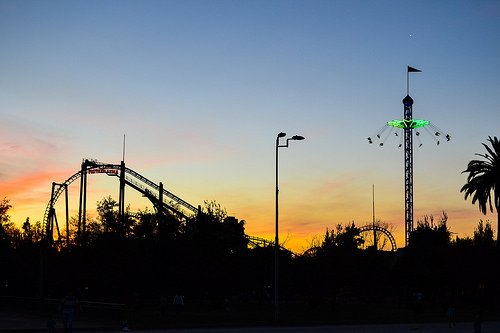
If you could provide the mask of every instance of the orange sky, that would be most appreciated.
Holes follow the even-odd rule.
[[[371,187],[362,195],[349,192],[348,182],[356,182],[348,177],[343,177],[343,181],[334,181],[318,184],[317,188],[310,189],[311,193],[304,194],[291,188],[283,189],[280,198],[280,239],[288,247],[297,252],[302,252],[310,246],[313,240],[321,238],[327,228],[332,229],[338,224],[347,224],[354,220],[359,227],[372,221],[372,204]],[[0,196],[6,196],[14,207],[10,213],[13,222],[20,226],[28,216],[32,222],[41,221],[50,197],[50,184],[54,181],[61,183],[77,171],[64,171],[52,172],[46,171],[22,175],[8,181],[0,181]],[[274,240],[274,190],[263,197],[252,195],[255,191],[226,196],[220,192],[216,200],[228,209],[228,214],[246,220],[246,233],[252,235]],[[415,210],[415,221],[430,213],[438,219],[444,209],[449,217],[449,226],[454,235],[462,237],[471,236],[479,219],[495,221],[493,214],[481,215],[477,207],[470,204],[457,207],[453,200],[442,200],[443,209],[436,209],[431,196],[430,202],[417,202]],[[376,218],[390,225],[399,247],[404,246],[403,201],[389,202],[375,190],[376,204]],[[92,210],[96,201],[108,195],[118,199],[118,178],[97,174],[89,176],[88,206],[90,215],[96,215]],[[127,188],[127,200],[133,210],[142,209],[152,206],[134,190]],[[75,181],[70,187],[70,216],[77,216],[79,181]],[[63,222],[64,200],[61,195],[57,205],[59,220]],[[304,201],[302,195],[316,199],[312,201]],[[287,181],[284,185],[292,188],[293,182]],[[460,201],[461,194],[456,194]]]

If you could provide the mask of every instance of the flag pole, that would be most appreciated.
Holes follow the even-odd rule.
[[[407,67],[407,94],[409,97],[409,73],[412,72],[421,72],[421,70],[408,66]]]
[[[122,161],[124,161],[125,157],[125,150],[126,138],[126,134],[123,135],[123,140],[122,155]]]
[[[409,69],[407,69],[407,95],[409,95]]]

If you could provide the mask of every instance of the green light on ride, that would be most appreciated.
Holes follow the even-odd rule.
[[[387,122],[387,126],[388,125],[398,128],[407,129],[411,129],[418,128],[426,126],[430,124],[430,122],[426,120],[411,119],[409,120],[394,120]]]

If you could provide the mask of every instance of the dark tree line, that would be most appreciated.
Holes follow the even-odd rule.
[[[98,218],[88,220],[83,246],[72,239],[69,246],[63,242],[57,246],[48,246],[43,237],[41,224],[26,220],[21,229],[17,229],[8,217],[9,203],[5,198],[0,205],[0,270],[1,295],[58,298],[71,291],[77,293],[81,299],[158,307],[164,302],[170,303],[174,294],[185,295],[187,304],[206,305],[204,309],[229,308],[228,304],[253,307],[261,310],[273,308],[274,249],[270,247],[251,247],[245,233],[244,222],[228,216],[224,208],[214,202],[206,202],[202,212],[192,219],[185,219],[167,212],[160,215],[148,209],[133,214],[128,210],[124,217],[117,216],[117,202],[108,196],[97,204]],[[408,314],[415,312],[417,302],[422,302],[424,311],[439,315],[450,302],[461,305],[464,312],[470,312],[477,308],[495,309],[498,304],[499,288],[497,276],[499,261],[491,224],[480,220],[472,238],[455,238],[447,227],[447,217],[444,213],[438,220],[429,215],[419,221],[411,236],[409,246],[397,252],[387,252],[364,249],[360,229],[353,223],[327,230],[318,245],[296,257],[285,251],[280,251],[280,300],[285,314],[295,308],[300,313],[324,320],[342,320],[348,310],[353,314],[367,308],[372,309],[358,315],[362,317],[380,309],[400,311],[402,319],[409,319]]]

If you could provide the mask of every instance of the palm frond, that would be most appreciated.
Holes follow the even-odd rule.
[[[482,144],[485,148],[488,154],[474,154],[486,160],[473,160],[468,163],[467,169],[461,173],[468,173],[467,182],[461,189],[461,192],[464,192],[465,199],[471,197],[473,205],[477,202],[480,211],[485,215],[488,209],[493,213],[493,205],[498,211],[500,207],[500,143],[497,137],[487,137],[491,147],[486,144]]]

